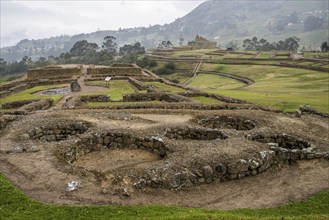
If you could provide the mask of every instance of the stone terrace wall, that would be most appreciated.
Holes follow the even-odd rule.
[[[161,101],[174,102],[195,102],[195,101],[186,97],[174,94],[168,93],[145,93],[147,94],[139,93],[132,93],[134,94],[129,94],[123,95],[123,101],[128,102],[148,101],[152,101],[157,100]]]
[[[178,127],[176,128],[168,128],[166,131],[165,136],[171,139],[175,139],[180,140],[184,139],[203,140],[225,139],[229,138],[228,137],[225,133],[219,130],[215,129],[194,128],[188,127]]]
[[[119,67],[114,67],[110,66],[112,67],[105,67],[91,68],[87,68],[87,74],[90,75],[97,75],[116,76],[140,76],[142,75],[142,71],[140,67],[131,66]]]
[[[147,86],[143,83],[132,77],[129,77],[128,79],[129,83],[130,83],[138,89],[140,90],[144,90],[147,89]]]
[[[60,160],[64,160],[68,162],[73,162],[77,160],[82,156],[91,152],[95,151],[99,151],[105,146],[110,149],[115,148],[119,148],[138,149],[145,150],[160,156],[161,157],[165,157],[169,151],[166,145],[162,139],[156,136],[146,137],[142,137],[134,134],[118,131],[112,131],[114,132],[98,133],[92,133],[86,134],[78,141],[76,146],[64,146],[58,150],[55,154]]]
[[[58,141],[67,139],[68,137],[72,135],[81,134],[87,131],[89,126],[89,124],[82,122],[63,122],[65,123],[60,123],[55,125],[36,127],[28,131],[29,139],[38,139],[44,141]]]
[[[71,77],[75,75],[81,75],[81,69],[77,68],[42,68],[40,69],[32,69],[27,71],[27,78],[28,80],[33,79],[51,79],[55,77],[57,78],[66,77]]]
[[[30,103],[35,102],[41,100],[39,99],[35,99],[31,100],[24,100],[9,102],[5,103],[2,105],[2,109],[13,109],[18,108]]]
[[[48,108],[53,104],[54,100],[52,99],[44,99],[34,102],[32,102],[19,108],[19,110],[30,112],[30,111],[43,110]]]
[[[110,101],[110,97],[107,95],[91,95],[87,96],[81,96],[81,101],[84,102],[108,102]]]

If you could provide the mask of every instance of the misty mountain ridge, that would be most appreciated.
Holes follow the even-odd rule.
[[[32,40],[24,39],[14,46],[1,48],[1,57],[8,61],[19,60],[24,56],[28,56],[36,59],[39,57],[58,56],[62,53],[70,50],[76,41],[82,40],[97,43],[100,47],[105,36],[111,35],[117,38],[116,42],[121,46],[132,43],[139,42],[146,48],[155,48],[163,40],[170,40],[174,45],[178,46],[179,38],[184,38],[184,44],[193,39],[198,34],[216,42],[224,49],[231,40],[241,46],[243,40],[252,37],[264,38],[271,42],[281,40],[291,36],[295,36],[301,38],[300,45],[310,49],[316,48],[324,41],[328,41],[328,28],[329,14],[327,1],[266,1],[208,1],[201,4],[185,16],[177,19],[173,23],[162,25],[155,25],[148,27],[144,27],[121,29],[114,31],[99,31],[91,33],[74,35],[72,36],[66,35],[36,40]]]

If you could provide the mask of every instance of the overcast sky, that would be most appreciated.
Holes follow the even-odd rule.
[[[18,1],[12,0],[1,0],[1,47],[13,45],[23,39],[37,39],[66,34],[73,35],[73,34],[93,32],[99,30],[116,30],[119,28],[129,28],[159,24],[172,23],[175,19],[183,16],[195,8],[205,0],[198,0],[144,1],[121,1],[101,0],[103,1],[81,0],[62,1],[54,0],[32,1],[22,0]]]

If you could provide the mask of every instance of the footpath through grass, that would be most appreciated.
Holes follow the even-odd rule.
[[[240,209],[225,211],[173,207],[156,205],[148,206],[116,206],[112,205],[96,206],[79,206],[57,205],[45,204],[33,200],[25,196],[20,190],[16,188],[0,173],[0,219],[35,219],[33,220],[42,219],[97,219],[173,219],[262,219],[329,219],[329,190],[319,193],[307,200],[294,203],[277,208],[263,209]]]

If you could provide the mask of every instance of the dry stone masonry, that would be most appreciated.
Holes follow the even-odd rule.
[[[198,121],[198,124],[209,128],[222,128],[240,130],[250,130],[256,127],[256,123],[253,121],[243,118],[238,117],[220,116],[214,116],[216,117],[211,117],[203,118]]]
[[[227,139],[228,135],[223,132],[216,129],[210,129],[186,127],[179,127],[175,128],[167,128],[165,136],[171,139],[176,139],[180,140],[184,139],[203,140],[225,139]]]
[[[51,126],[44,126],[36,127],[28,131],[28,135],[30,139],[39,139],[43,141],[58,141],[67,139],[68,137],[72,135],[81,134],[87,131],[89,126],[87,123],[83,122],[65,122]]]

